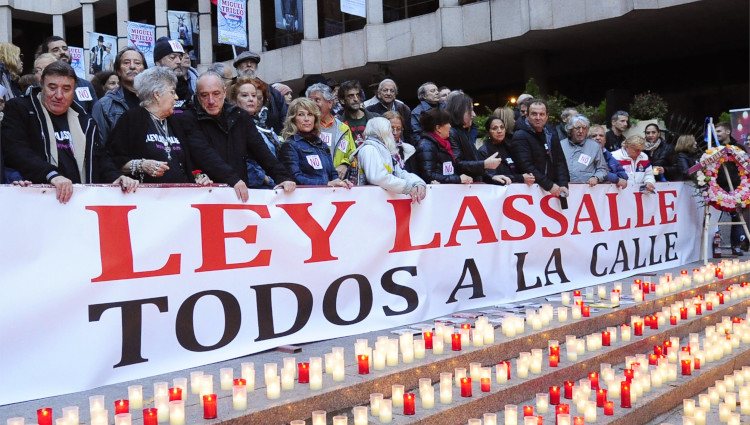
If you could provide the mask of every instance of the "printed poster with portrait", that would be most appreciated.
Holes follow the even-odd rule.
[[[136,22],[128,22],[127,32],[128,42],[128,46],[134,47],[141,51],[144,55],[147,63],[150,68],[154,65],[153,58],[153,51],[155,43],[155,26]]]
[[[200,40],[198,20],[199,14],[195,12],[179,11],[168,10],[167,14],[169,33],[170,39],[179,40],[189,53],[192,59],[199,63],[199,49],[196,47],[199,46]]]
[[[88,66],[88,72],[93,75],[98,72],[112,70],[112,65],[117,52],[117,37],[112,35],[105,34],[94,32],[89,33],[89,50],[86,58],[86,62]]]
[[[76,74],[79,78],[86,79],[86,69],[84,61],[84,49],[80,47],[68,46],[68,52],[70,56],[71,60],[70,66],[74,69]]]
[[[218,43],[225,44],[241,47],[248,47],[247,30],[246,1],[230,0],[218,0],[217,5],[217,13]]]
[[[285,30],[291,32],[303,32],[303,0],[275,0],[275,14],[276,18],[275,25],[277,29]]]
[[[743,109],[738,109],[730,110],[732,132],[731,130],[731,136],[741,144],[747,147],[750,147],[750,140],[749,136],[750,132],[750,108]]]

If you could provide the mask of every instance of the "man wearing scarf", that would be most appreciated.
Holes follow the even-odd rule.
[[[138,182],[123,175],[114,165],[101,143],[96,124],[80,105],[73,102],[76,88],[76,73],[70,65],[62,61],[56,61],[46,67],[42,73],[40,87],[33,88],[29,96],[15,98],[8,103],[2,125],[3,155],[6,164],[18,170],[25,180],[35,183],[49,183],[56,187],[57,200],[65,204],[73,194],[73,184],[108,183],[119,184],[126,193],[134,190]]]

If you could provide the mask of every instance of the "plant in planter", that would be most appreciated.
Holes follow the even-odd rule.
[[[665,129],[664,119],[668,111],[668,106],[662,97],[658,94],[649,91],[635,95],[632,102],[629,107],[630,121],[630,129],[626,132],[626,136],[637,135],[643,136],[646,125],[654,123],[658,125],[661,129]]]

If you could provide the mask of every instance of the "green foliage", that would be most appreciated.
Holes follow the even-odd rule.
[[[486,136],[486,132],[484,128],[486,122],[492,114],[488,113],[489,114],[482,115],[478,115],[474,118],[473,122],[476,126],[478,131],[478,138],[483,138]]]
[[[555,124],[561,123],[560,116],[562,112],[566,107],[570,107],[572,105],[572,101],[565,96],[555,92],[555,94],[550,96],[545,99],[547,103],[548,122]]]
[[[722,112],[719,117],[719,120],[716,122],[717,124],[721,122],[731,123],[731,114],[728,112]]]
[[[538,85],[535,81],[533,77],[527,81],[527,82],[524,89],[524,93],[529,94],[536,98],[540,96],[541,95],[539,86]]]
[[[629,113],[631,118],[638,120],[659,119],[663,120],[666,116],[668,111],[668,105],[660,95],[646,91],[648,92],[638,94],[633,97],[633,100],[629,107]]]

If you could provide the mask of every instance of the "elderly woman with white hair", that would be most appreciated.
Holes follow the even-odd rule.
[[[360,171],[358,181],[358,185],[370,184],[379,186],[392,193],[409,195],[414,203],[419,203],[426,195],[426,184],[421,178],[414,174],[403,170],[399,164],[398,155],[398,148],[393,136],[390,121],[382,116],[369,120],[363,134],[365,140],[355,153]]]
[[[651,164],[647,155],[644,151],[646,143],[644,138],[637,135],[633,135],[624,140],[620,149],[612,152],[612,156],[621,164],[628,175],[628,182],[639,187],[642,192],[655,192],[655,180]]]
[[[175,92],[177,77],[169,68],[157,66],[146,70],[136,76],[134,86],[137,95],[141,102],[140,107],[129,109],[118,121],[111,134],[107,146],[116,165],[123,171],[146,183],[188,183],[209,184],[215,181],[233,186],[239,198],[244,201],[248,200],[247,187],[244,182],[207,142],[193,126],[189,120],[179,119],[173,116],[173,110],[177,96]]]

